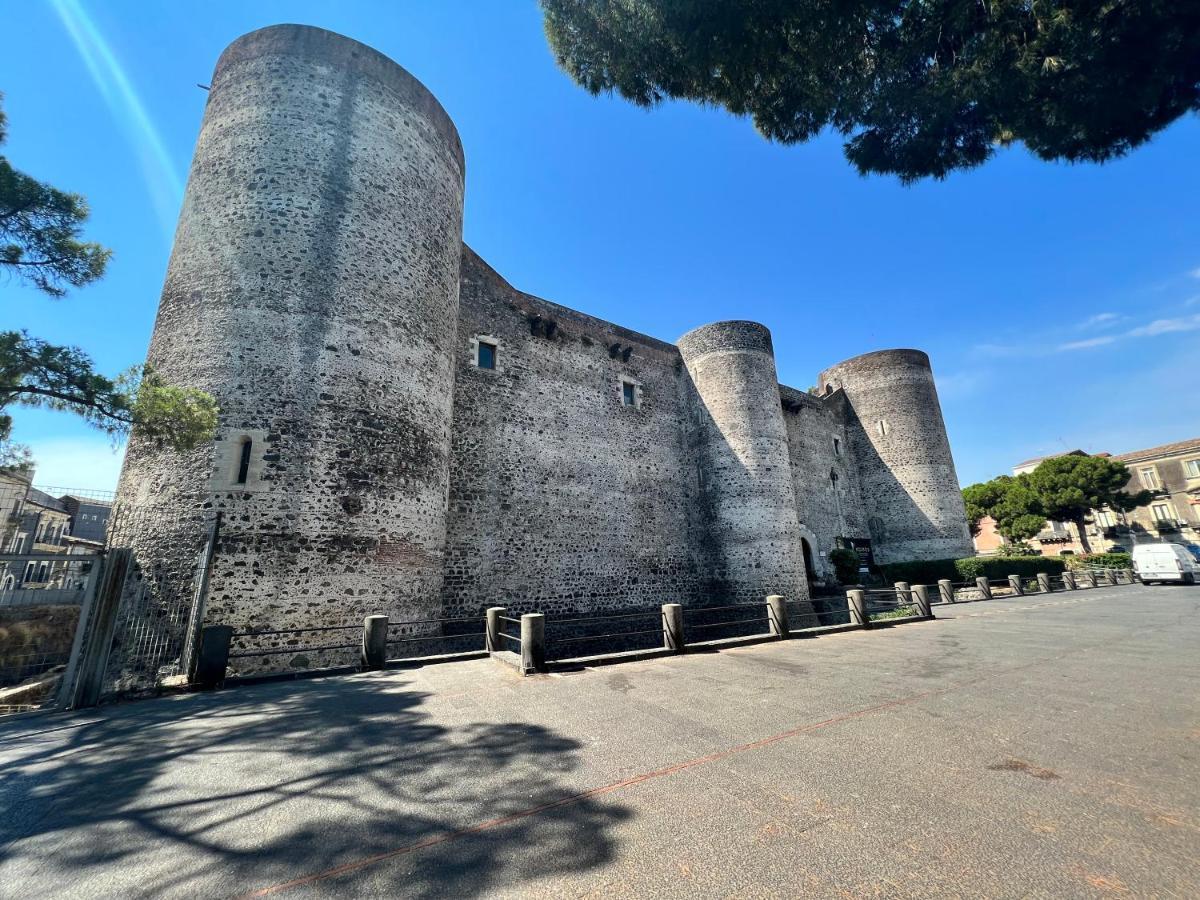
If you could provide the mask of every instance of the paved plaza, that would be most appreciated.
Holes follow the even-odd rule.
[[[1096,897],[1200,895],[1200,588],[1134,586],[942,606],[935,621],[523,678],[488,659],[361,675],[267,684],[0,723],[0,893],[4,898],[165,896],[594,897]]]

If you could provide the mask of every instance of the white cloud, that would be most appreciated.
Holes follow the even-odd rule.
[[[1113,343],[1118,339],[1114,336],[1109,335],[1090,339],[1071,342],[1061,344],[1056,347],[1056,351],[1069,351],[1092,348]]]
[[[959,399],[973,394],[986,382],[991,380],[983,372],[967,370],[946,375],[938,374],[935,378],[939,398],[944,401],[951,399]]]
[[[1156,320],[1146,325],[1135,328],[1127,333],[1127,337],[1149,337],[1167,333],[1186,332],[1200,329],[1200,314],[1189,316]]]
[[[1197,268],[1190,271],[1190,276],[1196,279],[1200,279],[1200,268]]]
[[[1109,327],[1126,317],[1112,312],[1104,312],[1092,316],[1080,323],[1078,327],[1082,329],[1091,329]]]

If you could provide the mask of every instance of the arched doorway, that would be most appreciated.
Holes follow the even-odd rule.
[[[815,570],[811,546],[807,538],[801,537],[803,556],[810,596],[811,596],[813,585],[815,580],[814,575]]]

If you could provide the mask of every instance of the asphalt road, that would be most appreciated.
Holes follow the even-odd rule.
[[[938,607],[939,620],[523,679],[487,659],[355,676],[257,686],[0,723],[0,897],[497,896],[1182,897],[1200,897],[1200,588],[1135,586]]]

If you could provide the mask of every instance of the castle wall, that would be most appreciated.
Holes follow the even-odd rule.
[[[822,398],[781,385],[780,390],[785,425],[787,429],[790,467],[795,503],[802,536],[809,542],[815,569],[814,578],[825,580],[832,578],[833,569],[827,555],[839,537],[869,538],[863,508],[857,467],[844,423],[844,406],[840,394],[832,398]]]
[[[463,155],[454,126],[433,97],[399,66],[364,45],[320,29],[277,25],[237,39],[218,60],[147,360],[168,383],[207,390],[221,405],[216,440],[190,453],[173,452],[135,431],[126,458],[113,520],[140,567],[137,604],[124,604],[114,664],[122,684],[153,682],[176,649],[190,607],[195,554],[215,513],[223,514],[203,621],[257,630],[357,624],[369,613],[405,620],[477,614],[490,605],[578,615],[665,603],[757,603],[773,592],[801,601],[809,595],[802,542],[808,540],[817,577],[830,575],[827,554],[838,537],[872,536],[879,561],[968,555],[972,547],[927,357],[914,350],[868,354],[826,370],[821,397],[779,386],[769,331],[754,322],[720,322],[690,331],[675,346],[519,292],[462,244]],[[254,657],[238,664],[243,670],[301,668],[349,660],[342,654]],[[484,347],[495,349],[495,368],[480,364]]]
[[[457,332],[464,159],[454,127],[435,99],[397,64],[355,41],[313,27],[279,26],[254,32],[229,45],[216,66],[147,361],[169,382],[209,390],[221,406],[216,444],[182,455],[134,435],[117,497],[121,505],[185,512],[198,508],[225,513],[208,602],[208,621],[264,627],[354,623],[366,613],[433,614],[440,604],[452,395],[451,353]],[[133,540],[143,568],[179,553],[169,533],[143,530]],[[242,445],[251,446],[243,484],[240,474]]]
[[[808,591],[795,498],[791,479],[787,429],[784,424],[772,345],[767,328],[749,321],[718,322],[689,332],[679,339],[679,349],[697,392],[695,441],[697,461],[703,478],[702,511],[710,532],[714,592],[725,602],[752,602],[774,593],[796,600],[807,599]]]
[[[460,322],[455,349],[455,392],[444,604],[447,614],[475,613],[492,604],[555,612],[607,610],[672,602],[697,602],[701,592],[704,532],[697,505],[698,475],[686,441],[692,390],[675,347],[514,290],[468,248],[463,255]],[[474,346],[480,335],[497,346],[495,371],[476,367]],[[622,378],[634,383],[637,406],[622,405]]]
[[[865,354],[831,367],[819,375],[819,386],[826,392],[845,392],[847,429],[859,473],[861,493],[877,562],[884,563],[920,559],[958,558],[973,555],[973,547],[928,356],[918,350],[888,350]]]

